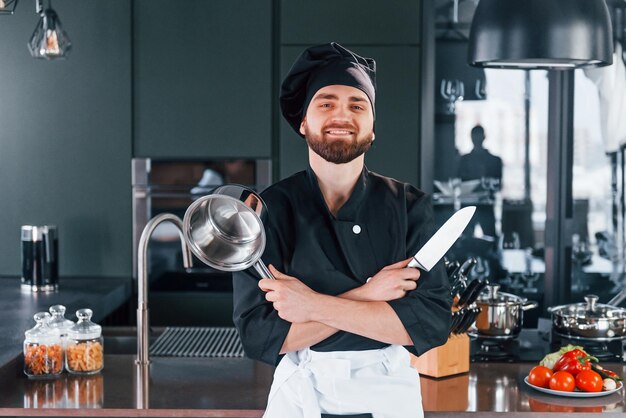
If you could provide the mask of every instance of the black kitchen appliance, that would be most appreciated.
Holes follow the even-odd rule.
[[[550,343],[551,352],[557,351],[562,347],[570,344],[584,347],[585,352],[597,358],[601,363],[608,362],[622,362],[624,359],[624,338],[601,339],[583,338],[563,335],[552,329]]]
[[[538,363],[544,356],[550,352],[550,337],[549,333],[537,328],[523,328],[517,337],[513,338],[495,338],[480,336],[474,333],[470,333],[470,361],[479,363],[486,362],[507,362],[511,363],[518,362],[525,362]]]
[[[29,225],[23,225],[21,228],[21,261],[22,267],[21,286],[22,290],[36,292],[46,292],[58,290],[58,234],[56,226],[50,225],[39,226]]]
[[[520,361],[520,341],[516,338],[505,338],[499,339],[476,336],[470,340],[470,360],[473,362],[504,362],[511,363]]]
[[[212,192],[216,188],[224,184],[241,184],[257,192],[264,190],[271,182],[271,161],[267,159],[228,159],[182,160],[137,158],[132,160],[133,216],[133,270],[135,280],[137,276],[137,250],[141,233],[150,219],[161,213],[171,213],[182,219],[188,207],[197,199]],[[168,223],[162,223],[154,230],[148,248],[148,266],[151,316],[150,321],[153,326],[232,326],[232,275],[209,267],[196,259],[192,269],[184,270],[182,262],[182,255],[178,231]]]

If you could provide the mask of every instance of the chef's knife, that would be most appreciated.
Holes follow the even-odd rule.
[[[477,263],[477,259],[473,257],[470,257],[463,263],[459,269],[459,274],[467,277],[473,268]]]
[[[467,302],[473,293],[476,288],[481,284],[478,280],[472,280],[467,286],[467,287],[460,296],[458,303],[458,306],[462,307],[467,305]]]
[[[468,317],[464,323],[459,330],[459,333],[466,333],[469,329],[475,322],[477,317],[480,312],[480,308],[476,307],[471,309],[468,313]]]
[[[455,262],[450,262],[445,265],[446,269],[446,273],[451,280],[460,267],[460,265],[458,261],[453,261]]]
[[[455,288],[459,280],[465,280],[467,279],[466,274],[463,273],[463,266],[466,266],[469,261],[472,260],[476,261],[475,260],[474,258],[471,258],[467,260],[454,271],[450,277],[451,284],[451,288]],[[458,262],[456,262],[457,264],[458,266]]]
[[[416,267],[429,272],[435,265],[446,253],[458,238],[467,226],[477,208],[474,206],[468,206],[458,211],[447,220],[444,224],[417,253],[409,263],[407,267]]]
[[[457,281],[455,285],[451,289],[451,294],[453,298],[456,297],[462,292],[466,289],[467,285],[465,278],[461,278],[461,279]]]
[[[478,282],[479,280],[479,285],[477,286],[469,297],[466,301],[467,306],[471,305],[477,300],[479,296],[490,282],[486,279],[482,278],[477,280]]]
[[[451,334],[453,333],[458,322],[459,316],[458,310],[454,312],[452,312],[451,325],[450,323],[449,333]]]
[[[456,334],[466,313],[466,309],[462,309],[453,313],[457,316],[455,318],[453,315],[453,323],[451,327],[451,333],[455,333]]]
[[[466,332],[469,328],[475,321],[475,317],[477,314],[475,313],[475,309],[465,308],[466,310],[463,319],[459,324],[456,331],[458,334],[462,334]]]

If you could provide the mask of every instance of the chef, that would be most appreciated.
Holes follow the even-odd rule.
[[[268,218],[265,222],[267,241],[263,259],[276,279],[258,278],[252,270],[234,274],[234,320],[247,356],[277,366],[264,417],[319,417],[323,414],[347,416],[366,413],[376,417],[422,417],[419,375],[410,365],[409,350],[418,355],[446,342],[450,320],[449,283],[440,262],[429,273],[406,267],[410,259],[433,233],[433,211],[429,196],[410,185],[369,171],[364,164],[364,156],[374,141],[376,77],[375,61],[358,55],[334,42],[306,49],[294,63],[281,88],[280,103],[283,116],[308,145],[309,166],[304,170],[269,187],[262,194],[268,209]]]

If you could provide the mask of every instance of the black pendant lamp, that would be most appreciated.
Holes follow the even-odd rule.
[[[592,66],[603,66],[612,64],[613,44],[610,15],[604,0],[480,0],[471,25],[468,56],[468,62],[471,66],[490,68],[535,69],[571,69]]]
[[[28,44],[29,51],[32,57],[50,60],[67,58],[71,50],[71,41],[64,30],[56,12],[52,8],[49,0],[48,7],[44,9],[39,0],[37,2],[37,10],[40,15],[39,21],[32,35]]]
[[[19,0],[0,0],[0,15],[6,14],[11,15],[13,14],[17,5],[18,1]]]

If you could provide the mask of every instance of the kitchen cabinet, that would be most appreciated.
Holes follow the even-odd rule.
[[[344,44],[358,54],[374,58],[377,62],[376,120],[375,125],[376,138],[373,147],[366,155],[366,165],[372,171],[417,185],[420,165],[419,145],[420,141],[420,47],[404,45],[386,46],[359,46]],[[280,177],[284,178],[307,167],[308,161],[306,142],[292,130],[282,117],[280,123]],[[306,46],[282,46],[281,51],[281,81],[285,76],[295,59]]]
[[[189,0],[179,4],[163,0],[136,0],[134,4],[133,23],[133,115],[133,157],[190,158],[269,157],[271,152],[272,90],[271,38],[272,34],[272,1]]]
[[[281,40],[282,45],[310,45],[334,41],[348,45],[416,45],[421,43],[421,1],[393,0],[382,2],[378,0],[319,0],[315,1],[299,0],[284,0],[280,4]]]

